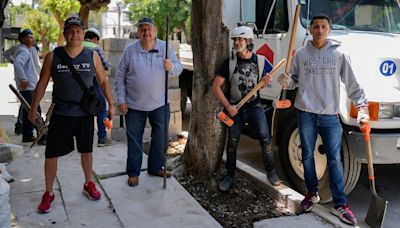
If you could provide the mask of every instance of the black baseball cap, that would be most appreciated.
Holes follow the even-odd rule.
[[[73,25],[77,25],[83,29],[84,27],[82,22],[78,17],[74,16],[72,16],[65,20],[64,25],[64,30],[66,30],[69,26]]]
[[[18,40],[21,41],[21,39],[28,35],[33,35],[33,34],[32,30],[28,29],[25,29],[21,31],[18,35]]]
[[[154,20],[150,17],[143,17],[139,19],[137,25],[138,27],[144,24],[155,26],[155,24]]]

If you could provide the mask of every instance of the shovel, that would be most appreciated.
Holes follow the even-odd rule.
[[[368,176],[370,183],[370,187],[372,194],[372,198],[369,207],[367,215],[364,221],[369,225],[374,228],[383,227],[384,220],[388,201],[377,195],[375,185],[375,181],[373,164],[371,146],[370,137],[370,133],[371,129],[369,123],[365,122],[359,127],[363,133],[365,141],[366,148],[366,152],[368,163]]]

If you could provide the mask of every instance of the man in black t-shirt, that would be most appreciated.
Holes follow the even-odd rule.
[[[223,105],[235,123],[228,129],[227,157],[226,164],[227,174],[219,184],[220,191],[226,191],[231,187],[233,183],[236,165],[236,153],[241,133],[245,123],[249,124],[255,136],[260,143],[265,167],[267,173],[267,177],[270,183],[276,186],[280,184],[280,180],[275,173],[274,168],[274,158],[271,146],[270,135],[265,115],[261,105],[259,92],[238,110],[236,104],[250,92],[260,80],[264,73],[259,70],[258,58],[264,58],[256,55],[252,52],[254,35],[252,29],[246,26],[240,26],[233,29],[231,35],[236,53],[232,59],[226,59],[221,68],[218,72],[213,82],[212,89],[219,102]],[[229,101],[221,88],[225,81],[229,81]],[[267,78],[267,84],[272,83],[272,78],[267,75],[263,75]]]

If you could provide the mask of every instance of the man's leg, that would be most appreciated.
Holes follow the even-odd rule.
[[[140,174],[143,152],[143,148],[142,143],[144,130],[147,118],[147,112],[132,109],[128,109],[128,112],[125,119],[126,121],[126,131],[127,137],[128,151],[126,171],[129,177],[138,177]]]
[[[22,105],[21,104],[18,111],[17,122],[15,124],[15,134],[18,135],[22,134],[23,128],[23,109],[24,109]]]
[[[53,202],[55,197],[55,195],[53,191],[53,184],[56,176],[57,170],[57,162],[58,158],[56,157],[54,158],[46,158],[45,161],[44,169],[45,177],[45,186],[46,190],[42,197],[42,199],[37,209],[38,213],[47,213],[51,211]]]
[[[226,170],[226,174],[219,184],[218,188],[222,191],[226,191],[231,188],[232,185],[234,181],[235,172],[236,168],[236,162],[237,148],[239,143],[240,137],[244,124],[243,113],[239,112],[237,115],[232,118],[234,122],[232,126],[228,128],[228,139],[226,151],[226,165],[225,163]]]
[[[110,145],[110,143],[106,141],[107,137],[106,127],[104,121],[105,118],[107,118],[107,113],[106,115],[107,110],[106,105],[106,101],[104,95],[103,95],[99,86],[95,86],[95,91],[97,95],[101,102],[102,108],[100,114],[97,116],[96,121],[97,119],[97,123],[98,133],[97,131],[98,139],[98,146],[105,146]]]
[[[23,135],[22,142],[31,142],[34,140],[34,136],[33,133],[34,127],[28,118],[28,113],[24,108],[22,113],[23,123]],[[31,103],[33,95],[33,91],[20,91],[21,94],[29,104]]]
[[[263,161],[265,166],[265,169],[267,174],[267,178],[272,185],[276,186],[280,184],[280,181],[278,177],[275,172],[274,163],[274,155],[272,150],[272,146],[270,140],[270,135],[268,126],[264,111],[261,107],[257,107],[247,111],[244,115],[245,121],[249,124],[251,129],[253,130],[256,137],[259,140],[263,157]]]
[[[343,165],[341,159],[341,143],[343,130],[338,116],[334,115],[321,115],[319,128],[327,158],[330,178],[330,186],[333,198],[334,206],[331,210],[331,213],[337,216],[344,222],[348,224],[355,225],[357,224],[357,220],[350,208],[347,204],[346,196],[344,190],[344,184]]]
[[[318,203],[320,199],[318,193],[318,180],[316,174],[315,167],[314,154],[314,150],[317,137],[317,131],[318,115],[316,114],[300,111],[298,111],[298,125],[301,143],[302,153],[302,160],[304,171],[304,177],[307,189],[307,193],[305,197],[302,201],[300,205],[304,212],[309,212],[313,207],[313,203]]]
[[[148,173],[156,175],[165,168],[164,165],[164,157],[166,152],[165,149],[169,142],[165,140],[165,134],[164,119],[167,118],[167,130],[169,125],[170,114],[169,105],[165,106],[164,106],[150,112],[149,115],[149,121],[152,128],[151,133],[151,143],[149,152],[148,163]]]
[[[53,191],[53,185],[57,172],[57,164],[58,158],[56,157],[54,158],[46,158],[45,161],[44,167],[45,177],[45,181],[46,191],[50,193]]]
[[[85,184],[86,184],[91,181],[92,181],[92,173],[93,157],[93,153],[91,152],[87,152],[89,153],[81,153],[81,165],[84,173],[85,179]]]

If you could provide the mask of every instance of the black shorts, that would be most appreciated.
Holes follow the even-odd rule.
[[[45,154],[45,158],[53,158],[63,156],[73,151],[74,149],[74,136],[76,139],[77,149],[79,153],[89,153],[93,151],[94,118],[92,116],[72,117],[53,114],[50,121],[47,138],[47,144]]]

